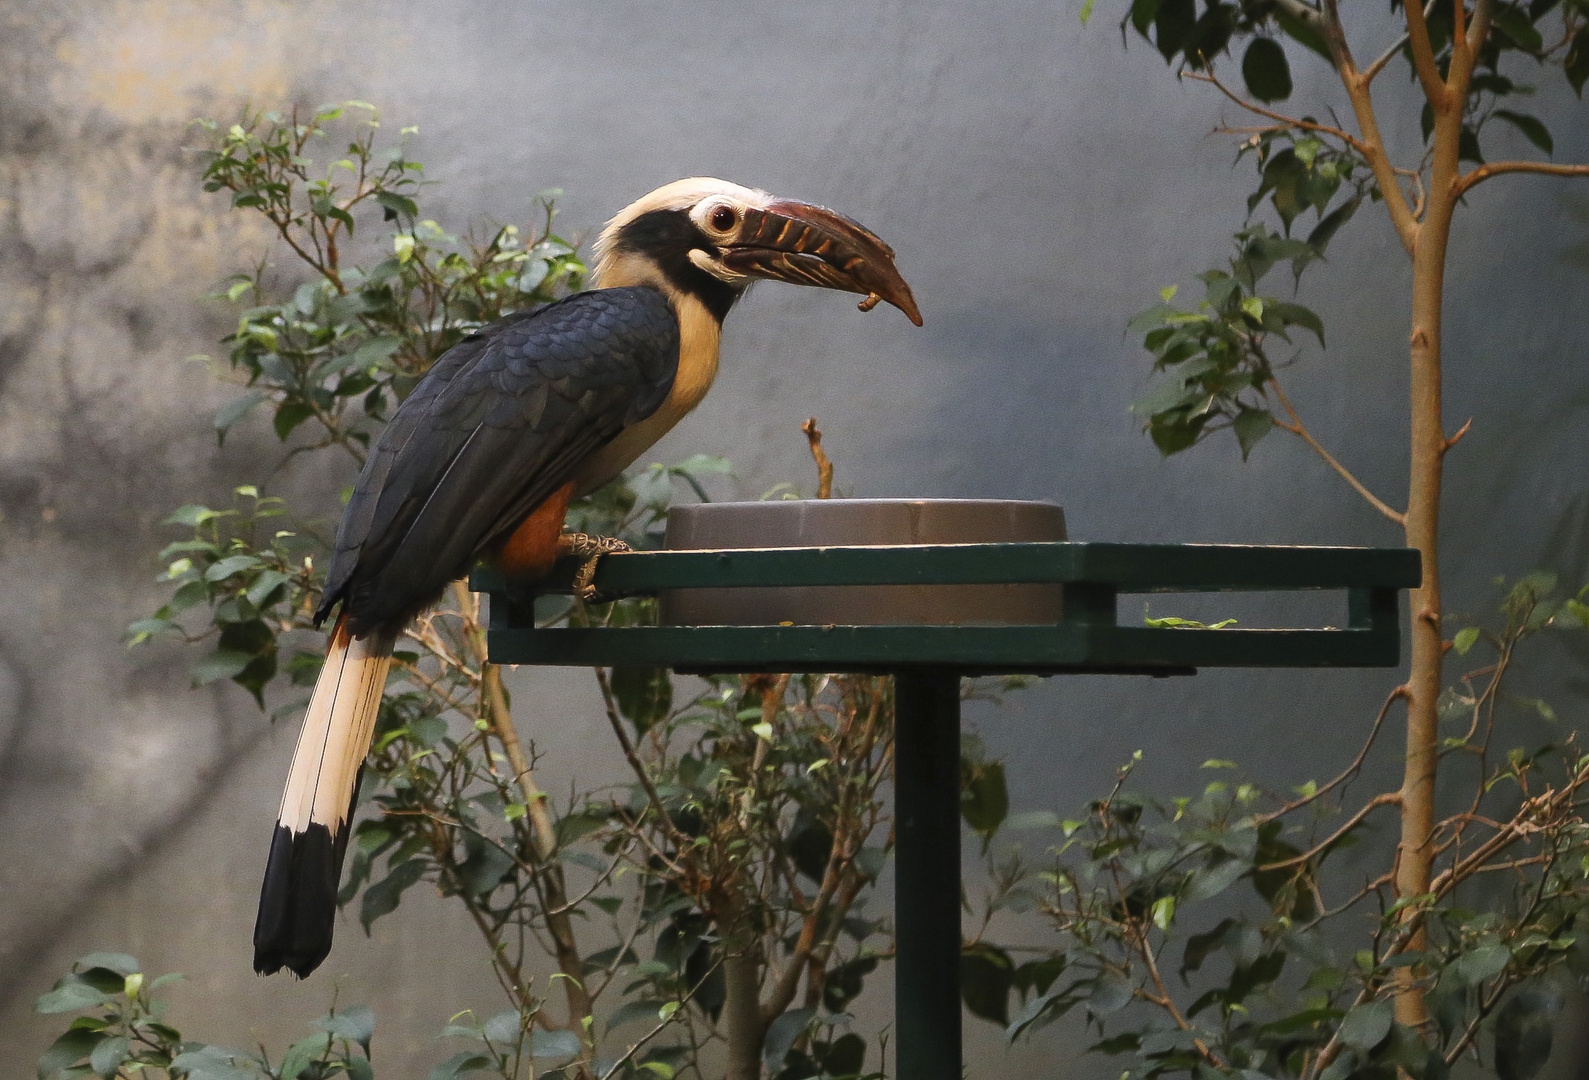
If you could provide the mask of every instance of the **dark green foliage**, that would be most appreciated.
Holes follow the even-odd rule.
[[[316,1032],[289,1047],[274,1066],[264,1050],[244,1051],[187,1040],[166,1019],[168,1003],[162,991],[182,977],[171,973],[147,980],[135,958],[120,954],[96,953],[79,959],[51,991],[36,1000],[38,1013],[80,1013],[37,1062],[37,1080],[71,1080],[93,1076],[103,1080],[151,1080],[156,1075],[177,1080],[331,1080],[340,1076],[355,1080],[373,1080],[370,1052],[375,1021],[370,1008],[360,1005],[335,1010],[315,1022]]]
[[[1276,369],[1295,358],[1289,331],[1298,326],[1323,340],[1323,324],[1307,307],[1256,294],[1256,285],[1275,261],[1289,261],[1297,284],[1309,264],[1323,258],[1331,239],[1365,201],[1383,197],[1355,146],[1333,133],[1340,120],[1302,117],[1252,128],[1241,144],[1240,155],[1254,154],[1260,181],[1248,200],[1248,221],[1236,235],[1237,254],[1228,268],[1213,268],[1201,276],[1208,294],[1194,311],[1171,308],[1168,289],[1163,302],[1133,318],[1127,332],[1141,333],[1162,378],[1133,408],[1162,454],[1175,454],[1194,445],[1211,432],[1230,428],[1245,459],[1274,425],[1272,385]],[[1204,0],[1201,15],[1191,1],[1132,0],[1121,22],[1152,42],[1168,63],[1190,71],[1214,73],[1223,54],[1240,46],[1242,80],[1250,97],[1271,104],[1290,98],[1293,86],[1287,39],[1330,61],[1319,8],[1246,0]],[[1589,16],[1578,3],[1532,3],[1514,0],[1492,4],[1493,32],[1477,58],[1458,148],[1463,161],[1484,163],[1481,135],[1492,120],[1510,126],[1546,155],[1554,151],[1554,138],[1540,118],[1504,105],[1535,90],[1501,71],[1511,56],[1559,66],[1579,96],[1589,75]],[[1446,71],[1452,49],[1450,4],[1431,5],[1428,24],[1439,68]],[[1281,237],[1253,216],[1265,202],[1278,220]],[[1293,225],[1311,209],[1317,220],[1305,238],[1293,237]],[[1425,104],[1421,123],[1425,142],[1433,136],[1433,111]],[[1281,338],[1293,355],[1271,358],[1272,336]]]
[[[1507,723],[1531,715],[1556,724],[1551,707],[1500,690],[1519,647],[1540,634],[1581,634],[1589,624],[1588,590],[1563,597],[1552,575],[1536,573],[1502,592],[1499,625],[1460,632],[1453,651],[1486,650],[1485,662],[1447,691],[1445,753],[1490,762],[1474,814],[1442,823],[1441,835],[1460,836],[1464,854],[1490,842],[1514,884],[1497,890],[1476,863],[1448,864],[1431,896],[1395,905],[1387,878],[1364,886],[1360,871],[1340,865],[1340,854],[1375,822],[1336,801],[1341,786],[1308,782],[1287,795],[1269,793],[1234,774],[1230,761],[1204,763],[1220,774],[1195,795],[1161,801],[1136,792],[1131,778],[1140,755],[1121,770],[1115,790],[1060,827],[1048,864],[1029,869],[1017,859],[994,865],[997,891],[989,915],[1025,891],[1061,937],[1039,979],[992,946],[965,953],[966,1001],[977,1015],[1003,1021],[1016,1038],[1079,1011],[1099,1030],[1094,1052],[1130,1056],[1126,1077],[1242,1075],[1305,1080],[1391,1079],[1401,1071],[1420,1080],[1444,1080],[1461,1059],[1477,1057],[1505,1080],[1531,1080],[1550,1056],[1563,976],[1589,969],[1578,928],[1589,919],[1589,827],[1579,815],[1589,764],[1570,735],[1539,748],[1490,751],[1487,740]],[[1404,977],[1425,988],[1434,1022],[1427,1040],[1395,1022],[1392,996]],[[1366,919],[1373,927],[1362,951],[1335,921]],[[1403,907],[1420,911],[1417,922],[1402,922]],[[1532,800],[1509,824],[1520,797]],[[992,1000],[1002,985],[1008,1000]]]
[[[306,553],[317,546],[294,531],[277,528],[286,509],[281,499],[261,495],[256,487],[244,484],[233,492],[233,507],[221,511],[198,505],[182,506],[165,523],[190,528],[192,537],[167,545],[159,557],[169,561],[161,580],[174,585],[173,598],[150,617],[131,624],[128,631],[129,644],[138,645],[159,634],[173,634],[191,643],[210,642],[213,649],[192,666],[195,687],[228,677],[249,691],[263,708],[265,687],[278,675],[278,635],[303,622],[318,596],[318,577]],[[207,606],[208,623],[193,631],[184,627],[183,612]]]

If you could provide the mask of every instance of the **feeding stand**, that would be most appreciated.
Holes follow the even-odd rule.
[[[1398,591],[1420,583],[1419,554],[1400,549],[1064,542],[1063,515],[1051,504],[968,501],[836,500],[820,503],[711,504],[675,509],[668,536],[668,550],[607,556],[593,579],[603,596],[661,594],[664,626],[616,628],[537,628],[531,598],[510,593],[493,575],[477,571],[472,587],[492,593],[488,650],[493,663],[574,666],[655,665],[686,672],[857,672],[890,674],[895,678],[896,1065],[901,1080],[957,1080],[961,1076],[959,738],[961,676],[1010,673],[1190,675],[1199,667],[1373,667],[1399,663]],[[1118,625],[1115,604],[1122,593],[1331,590],[1345,592],[1344,627],[1304,629],[1192,629]],[[572,567],[537,592],[569,593]]]

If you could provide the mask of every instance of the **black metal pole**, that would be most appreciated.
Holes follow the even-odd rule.
[[[959,809],[959,744],[960,680],[957,673],[938,667],[895,672],[896,956],[896,1072],[899,1080],[959,1080],[962,1073],[961,1011],[959,986],[961,891]]]

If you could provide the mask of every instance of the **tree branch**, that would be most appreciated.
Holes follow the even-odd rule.
[[[1355,70],[1356,66],[1345,35],[1336,0],[1322,0],[1323,24],[1321,30],[1338,70]]]
[[[1310,804],[1347,782],[1358,774],[1377,738],[1393,703],[1406,697],[1408,690],[1404,683],[1396,687],[1389,693],[1379,709],[1368,736],[1354,761],[1332,780],[1308,796],[1282,805],[1278,810],[1259,816],[1259,824],[1267,823]]]
[[[1371,799],[1328,837],[1308,851],[1291,858],[1259,866],[1256,871],[1265,872],[1282,869],[1307,862],[1337,842],[1366,818],[1373,810],[1386,805],[1400,805],[1401,797],[1398,792],[1386,792],[1375,796]]]
[[[1430,105],[1438,111],[1446,99],[1448,90],[1440,75],[1433,51],[1423,7],[1416,3],[1404,3],[1409,42],[1415,71]],[[1463,0],[1455,0],[1460,4]]]
[[[1460,198],[1470,189],[1495,176],[1507,173],[1531,173],[1567,177],[1589,177],[1589,164],[1560,164],[1530,161],[1504,161],[1484,164],[1459,177],[1453,186],[1453,198]]]
[[[1483,46],[1487,38],[1491,21],[1492,0],[1476,0],[1473,18],[1467,29],[1466,38],[1467,48],[1476,55]]]
[[[689,847],[690,839],[682,835],[673,821],[633,743],[624,728],[605,669],[597,667],[595,671],[609,721],[629,765],[641,784],[651,806],[656,811],[665,834],[682,850]]]
[[[1308,445],[1380,513],[1399,526],[1405,526],[1405,514],[1395,510],[1375,495],[1352,473],[1321,445],[1307,429],[1275,379],[1271,378],[1268,383],[1292,421],[1287,423],[1277,418],[1272,419],[1276,426],[1299,437]]]
[[[1255,104],[1242,98],[1211,73],[1186,71],[1180,77],[1211,84],[1232,101],[1244,109],[1286,126],[1327,135],[1341,140],[1367,158],[1370,148],[1361,140],[1340,128],[1305,119],[1288,116]]]

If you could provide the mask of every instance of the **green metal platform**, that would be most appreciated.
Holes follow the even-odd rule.
[[[1419,556],[1412,550],[1221,545],[1143,545],[1064,542],[639,552],[604,557],[594,583],[605,597],[651,594],[667,589],[951,584],[1060,583],[1066,585],[1063,615],[1057,624],[1022,626],[685,626],[606,628],[535,627],[532,596],[569,592],[573,566],[567,565],[529,592],[517,593],[488,571],[476,571],[471,587],[492,594],[490,649],[494,663],[583,666],[653,664],[689,671],[892,671],[904,665],[948,665],[964,673],[1170,673],[1203,666],[1277,667],[1392,666],[1399,662],[1398,590],[1418,584]],[[1345,594],[1341,628],[1207,630],[1118,625],[1115,606],[1120,593],[1305,590],[1338,590]]]
[[[959,740],[960,676],[997,673],[1190,675],[1199,667],[1390,667],[1400,662],[1399,591],[1420,584],[1419,553],[1404,549],[1058,542],[635,552],[605,557],[593,582],[605,597],[652,594],[671,589],[974,584],[1064,584],[1060,621],[1041,625],[805,625],[584,628],[536,626],[535,596],[570,592],[574,565],[561,563],[551,579],[521,591],[487,571],[475,571],[470,587],[491,594],[488,650],[494,663],[575,666],[657,665],[683,672],[885,672],[895,676],[896,1074],[903,1080],[957,1080],[961,1077]],[[1277,629],[1168,628],[1118,625],[1117,602],[1122,593],[1262,592],[1327,589],[1343,593],[1342,626]]]

